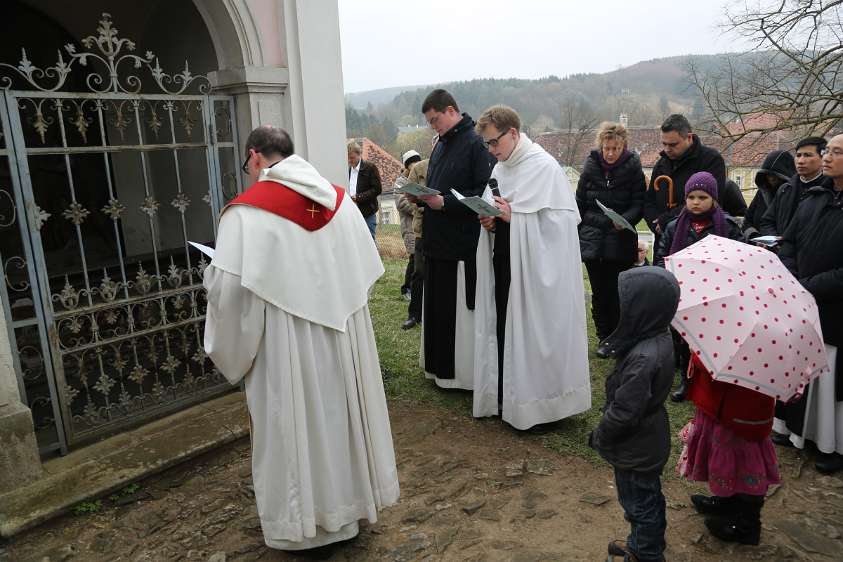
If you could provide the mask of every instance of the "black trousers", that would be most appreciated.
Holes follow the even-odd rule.
[[[411,299],[408,308],[408,319],[413,318],[418,321],[422,321],[422,307],[424,280],[424,258],[422,240],[421,238],[415,238],[415,249],[413,257],[413,269],[410,284]]]
[[[424,370],[442,379],[455,379],[455,325],[456,321],[458,262],[450,260],[442,260],[425,255],[424,304],[423,318],[424,350]]]
[[[509,291],[511,282],[510,249],[509,239],[510,224],[496,219],[494,251],[493,256],[493,268],[495,279],[496,334],[497,340],[498,362],[498,399],[499,411],[502,404],[503,393],[505,333]]]
[[[400,290],[403,295],[406,292],[411,290],[411,286],[412,278],[414,270],[414,264],[415,256],[410,254],[405,270],[404,280]]]
[[[596,329],[598,340],[601,341],[610,335],[615,329],[619,320],[619,314],[618,277],[620,273],[630,268],[632,264],[623,264],[619,262],[599,259],[601,260],[586,260],[585,264],[588,274],[592,292],[592,317]]]

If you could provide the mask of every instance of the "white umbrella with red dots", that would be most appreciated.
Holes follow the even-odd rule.
[[[675,275],[681,287],[679,306],[672,324],[716,380],[743,386],[785,402],[802,393],[809,381],[829,371],[816,302],[771,251],[721,237],[711,235],[698,242],[666,258],[665,267]]]

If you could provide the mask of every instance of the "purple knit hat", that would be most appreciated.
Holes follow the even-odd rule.
[[[684,192],[686,197],[693,191],[703,191],[712,197],[715,201],[719,201],[719,194],[717,181],[710,172],[702,171],[693,174],[686,183]]]
[[[718,202],[718,185],[716,179],[708,172],[703,171],[693,174],[687,181],[685,187],[685,198],[693,191],[702,191],[711,196],[714,200]],[[673,239],[670,245],[670,251],[671,255],[685,248],[688,243],[688,231],[693,217],[686,207],[682,209],[678,217]],[[697,219],[707,216],[711,218],[714,228],[714,234],[723,237],[727,237],[729,232],[724,212],[718,205],[714,205],[710,210],[703,214],[693,216]]]

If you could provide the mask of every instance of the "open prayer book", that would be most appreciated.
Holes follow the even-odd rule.
[[[496,217],[501,215],[501,211],[492,203],[481,197],[476,196],[466,197],[459,193],[458,191],[451,189],[451,193],[462,203],[479,215]]]
[[[430,195],[439,195],[441,192],[416,183],[409,182],[404,176],[399,176],[396,180],[394,186],[394,193],[408,194],[416,197]]]
[[[599,200],[595,199],[596,202],[599,207],[604,213],[613,223],[626,229],[636,234],[635,228],[621,215],[615,211],[609,208],[602,204]]]
[[[213,260],[215,253],[215,249],[205,245],[196,242],[188,241],[188,243]]]
[[[751,239],[750,242],[762,245],[769,248],[777,246],[781,242],[782,238],[781,236],[768,236],[759,236]]]

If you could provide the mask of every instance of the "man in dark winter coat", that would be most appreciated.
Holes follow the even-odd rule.
[[[767,155],[760,170],[755,175],[755,183],[758,189],[755,196],[747,209],[742,228],[746,239],[749,240],[761,235],[760,228],[762,218],[780,186],[788,182],[795,173],[795,169],[793,157],[788,151],[780,150],[774,150]]]
[[[466,196],[481,196],[489,179],[495,160],[475,130],[475,123],[468,114],[461,114],[452,94],[437,88],[427,96],[421,108],[426,120],[439,136],[439,140],[431,155],[428,167],[427,186],[441,193],[418,198],[427,208],[423,215],[424,286],[423,361],[426,375],[443,388],[473,389],[473,317],[476,276],[475,260],[480,227],[477,215],[451,193],[451,188]]]
[[[613,466],[619,501],[631,526],[631,532],[626,541],[614,541],[609,544],[609,555],[628,556],[630,560],[647,561],[663,560],[665,545],[664,534],[666,527],[665,500],[661,490],[660,476],[670,454],[670,432],[668,416],[664,403],[671,388],[674,366],[674,350],[669,325],[677,309],[680,295],[679,284],[672,274],[660,268],[646,266],[622,272],[619,279],[621,317],[616,330],[607,340],[611,353],[617,360],[615,368],[606,381],[606,403],[601,420],[591,436],[590,445]]]
[[[774,197],[759,222],[761,235],[770,236],[782,236],[796,211],[798,205],[807,190],[823,183],[821,151],[825,149],[827,142],[823,137],[808,137],[798,142],[795,151],[795,163],[796,173],[789,181],[778,188]]]
[[[820,453],[816,462],[817,470],[826,474],[843,470],[843,363],[839,356],[843,341],[843,231],[843,135],[837,135],[829,141],[823,155],[823,174],[828,177],[825,183],[807,190],[784,234],[779,255],[782,262],[815,298],[832,374],[820,377],[812,382],[800,401],[776,412],[778,418],[786,420],[786,429],[777,419],[773,429],[780,433],[790,433],[793,444],[802,448],[806,440],[814,441]]]
[[[663,150],[653,169],[650,185],[645,196],[644,207],[644,216],[648,225],[656,236],[656,243],[667,224],[678,215],[684,205],[684,187],[689,177],[698,171],[706,171],[712,174],[718,183],[718,189],[723,190],[726,182],[726,172],[724,160],[717,151],[702,144],[698,136],[693,133],[690,123],[683,115],[673,114],[668,117],[661,126],[661,138]],[[668,190],[668,182],[661,178],[665,175],[672,180],[672,190]]]
[[[627,149],[627,131],[620,123],[601,123],[597,138],[598,149],[592,151],[586,161],[576,189],[576,199],[581,218],[579,233],[581,257],[587,269],[592,292],[592,316],[600,342],[616,328],[619,313],[617,280],[620,272],[630,268],[636,261],[637,235],[612,222],[600,208],[597,201],[620,214],[634,227],[642,217],[646,181],[638,155]]]

